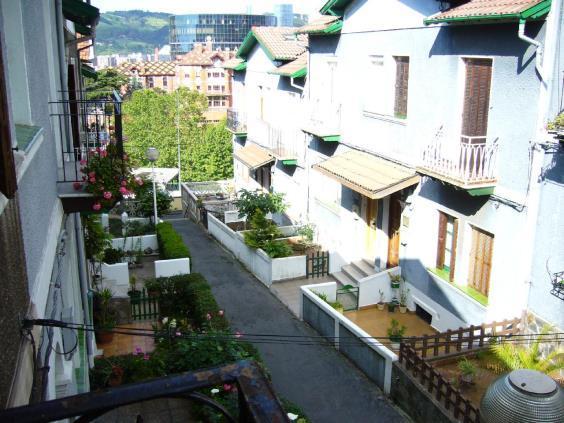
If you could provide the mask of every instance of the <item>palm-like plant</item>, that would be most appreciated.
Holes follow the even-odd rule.
[[[492,347],[496,361],[490,366],[493,371],[500,373],[510,371],[517,369],[530,369],[539,371],[558,379],[560,370],[564,369],[564,351],[560,348],[555,350],[543,357],[540,352],[540,346],[546,336],[550,334],[550,326],[545,326],[530,346],[518,345],[512,342],[504,342],[494,343]]]

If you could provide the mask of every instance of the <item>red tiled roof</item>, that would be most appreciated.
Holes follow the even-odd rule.
[[[291,76],[307,67],[307,62],[308,56],[306,52],[304,52],[295,60],[287,63],[271,71],[270,73],[275,74],[286,76]]]
[[[549,8],[550,3],[545,0],[471,0],[442,12],[431,16],[425,20],[425,23],[446,22],[455,20],[474,19],[485,18],[483,19],[517,17],[524,12],[536,6],[541,6],[545,2]]]
[[[311,33],[309,34],[321,33],[328,29],[328,28],[341,18],[338,16],[323,15],[311,22],[297,29],[295,32],[299,34],[304,33]]]
[[[133,76],[135,70],[139,76],[175,76],[175,64],[172,62],[140,62],[138,63],[124,63],[117,67],[119,72],[125,75],[129,76]]]
[[[223,62],[232,58],[235,56],[235,51],[219,50],[221,49],[214,50],[210,50],[204,45],[198,43],[194,45],[192,50],[186,54],[177,56],[176,63],[183,65],[189,65],[212,66],[215,58],[219,58]]]
[[[253,27],[252,32],[258,40],[271,54],[275,60],[292,60],[296,58],[305,51],[308,43],[308,38],[306,34],[295,35],[295,28],[291,27]]]

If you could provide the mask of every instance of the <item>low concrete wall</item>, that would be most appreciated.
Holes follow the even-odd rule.
[[[235,232],[212,215],[208,214],[208,232],[230,251],[240,261],[263,283],[268,286],[277,281],[296,278],[305,277],[306,273],[306,256],[297,256],[272,259],[262,250],[249,248],[244,241],[243,232]],[[287,232],[290,230],[285,228]]]
[[[390,302],[394,296],[394,293],[390,281],[390,275],[397,275],[401,274],[401,268],[398,266],[361,279],[359,283],[358,303],[359,307],[363,307],[377,304],[380,300],[380,289],[384,294],[384,302]]]
[[[155,269],[155,278],[164,277],[169,277],[184,274],[190,274],[190,258],[182,258],[180,259],[160,260],[154,261]]]
[[[125,251],[133,251],[139,248],[143,251],[150,247],[154,251],[158,251],[158,247],[157,234],[150,235],[136,236],[124,238],[116,238],[112,239],[112,248],[119,249]],[[138,244],[140,240],[140,244]]]
[[[121,263],[111,264],[102,263],[101,269],[102,277],[102,283],[104,287],[110,288],[116,297],[122,297],[127,296],[127,292],[129,289],[129,272],[127,263]]]
[[[392,375],[393,383],[391,388],[390,395],[394,402],[400,406],[416,423],[426,423],[430,422],[437,423],[454,423],[458,421],[450,416],[438,402],[427,392],[420,388],[399,363],[395,363],[392,367]]]
[[[224,214],[224,219],[225,223],[228,223],[246,221],[245,216],[241,217],[239,217],[239,211],[237,210],[233,210],[229,211],[225,211]]]
[[[336,295],[336,282],[322,284],[302,286],[301,291],[302,303],[301,318],[329,340],[333,342],[335,347],[352,361],[372,380],[386,393],[390,393],[392,377],[392,364],[398,359],[397,355],[383,345],[358,326],[317,296],[315,292],[325,294],[331,302]]]

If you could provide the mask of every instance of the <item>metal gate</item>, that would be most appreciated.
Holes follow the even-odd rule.
[[[148,295],[147,291],[144,289],[136,295],[132,295],[130,298],[131,306],[131,313],[132,319],[137,320],[145,320],[149,319],[153,320],[158,318],[159,314],[158,296]]]
[[[326,276],[329,272],[329,252],[325,251],[317,251],[316,253],[312,253],[306,257],[306,278]]]
[[[358,308],[358,296],[359,288],[352,285],[346,285],[341,288],[337,290],[336,301],[343,306],[344,311],[357,310]]]

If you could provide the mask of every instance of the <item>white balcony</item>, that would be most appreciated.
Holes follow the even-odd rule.
[[[496,184],[496,162],[498,146],[497,139],[488,141],[486,137],[460,135],[460,139],[438,137],[423,150],[421,165],[417,168],[419,172],[444,181],[468,191],[473,195],[482,195],[491,194]]]
[[[323,139],[325,141],[339,141],[341,133],[341,108],[340,104],[331,103],[327,103],[320,100],[316,100],[309,103],[305,111],[305,117],[301,126],[303,131],[311,134]]]
[[[295,165],[304,148],[304,137],[300,130],[287,129],[283,129],[276,127],[265,121],[256,118],[249,126],[249,139],[269,150],[273,156],[280,160],[285,164],[290,165]]]
[[[247,133],[247,121],[246,114],[236,109],[231,108],[227,110],[227,129],[237,136],[245,136]]]

